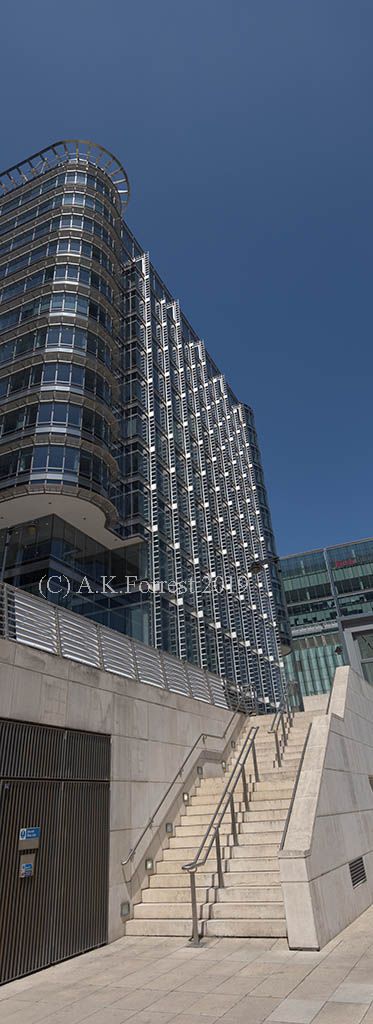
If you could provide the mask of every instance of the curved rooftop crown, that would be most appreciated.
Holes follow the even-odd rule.
[[[85,140],[71,139],[57,142],[0,173],[0,195],[5,195],[21,185],[32,180],[44,172],[72,161],[95,165],[110,178],[120,195],[123,215],[128,205],[130,188],[127,174],[123,167],[112,153],[104,147]]]

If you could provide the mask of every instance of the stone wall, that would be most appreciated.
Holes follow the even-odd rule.
[[[326,712],[328,702],[329,698],[329,693],[324,694],[317,694],[309,696],[303,696],[304,708],[305,712]]]
[[[290,948],[320,949],[368,907],[373,902],[373,792],[369,777],[373,781],[373,688],[350,667],[340,667],[336,672],[328,715],[317,716],[313,721],[283,851],[280,855],[280,871],[285,903]],[[349,867],[350,861],[363,856],[367,880],[353,889]]]
[[[172,821],[182,808],[182,789],[195,784],[197,761],[205,763],[205,772],[220,772],[220,762],[241,725],[242,716],[236,715],[234,721],[230,712],[203,702],[184,697],[67,659],[48,654],[21,644],[0,639],[0,717],[69,728],[111,734],[112,746],[110,848],[109,938],[113,940],[124,933],[124,923],[119,913],[122,901],[135,898],[144,877],[144,857],[147,852],[156,857],[165,841],[164,825],[166,815]],[[141,847],[137,858],[125,870],[121,865],[195,742],[203,731],[221,738],[228,725],[225,739],[208,739],[197,747],[180,782],[171,791],[159,817]],[[132,874],[133,881],[125,884]]]

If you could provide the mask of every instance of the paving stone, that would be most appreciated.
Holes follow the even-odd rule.
[[[221,1024],[261,1024],[266,1020],[279,1001],[272,998],[264,997],[258,997],[249,995],[239,1002],[227,1013],[220,1018]]]
[[[367,1010],[366,1004],[363,1003],[359,1004],[355,1003],[351,1004],[345,1003],[343,1004],[339,1003],[327,1002],[313,1020],[313,1024],[360,1024],[364,1017],[364,1024],[366,1024],[367,1019],[364,1015],[366,1014]]]
[[[282,1024],[310,1024],[323,1005],[321,1000],[313,999],[298,999],[288,998],[279,1004],[279,1005],[268,1018],[268,1021],[279,1022]]]
[[[369,1005],[373,1000],[373,979],[370,983],[355,983],[351,981],[347,981],[341,984],[336,990],[331,998],[331,1001],[345,1002],[350,1003],[365,1003]]]

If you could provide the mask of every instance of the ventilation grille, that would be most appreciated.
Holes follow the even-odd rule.
[[[363,858],[359,857],[349,863],[350,874],[353,888],[367,881]]]

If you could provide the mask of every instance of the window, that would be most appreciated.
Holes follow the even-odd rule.
[[[83,367],[72,364],[72,372],[71,381],[72,385],[76,387],[83,388],[84,376],[84,371]]]
[[[42,364],[39,364],[31,368],[31,377],[30,384],[33,385],[39,384],[41,382],[42,370]]]
[[[62,446],[53,446],[55,445],[49,447],[49,469],[54,469],[61,470],[63,465],[63,461],[64,449]]]
[[[70,363],[57,363],[57,379],[58,383],[69,383],[70,379]]]
[[[60,403],[56,402],[58,403],[54,403],[53,412],[53,424],[66,424],[67,416],[67,412],[68,408],[67,403]]]
[[[28,388],[30,372],[29,368],[21,370],[17,373],[13,374],[10,380],[10,385],[9,392],[12,393]]]
[[[44,366],[43,379],[43,383],[54,383],[55,378],[56,374],[56,363],[48,363]]]
[[[20,455],[18,472],[21,474],[30,471],[32,455],[32,447],[25,449],[21,450]]]
[[[48,450],[48,446],[41,446],[34,449],[33,464],[33,471],[38,471],[46,469]]]
[[[26,408],[26,421],[25,423],[26,427],[31,427],[35,425],[36,421],[38,408],[37,404],[32,405]]]
[[[70,473],[77,474],[79,466],[79,450],[74,448],[66,447],[65,464],[65,470]]]
[[[0,457],[0,479],[6,479],[15,475],[17,470],[18,456],[18,451],[8,453]]]
[[[11,433],[23,427],[24,413],[24,408],[7,413],[4,417],[3,430],[3,434]]]
[[[40,408],[39,406],[38,423],[39,425],[48,424],[51,422],[52,410],[52,403],[41,403]]]
[[[79,405],[71,404],[68,407],[68,419],[69,427],[78,428],[80,427],[82,415],[82,410]]]

